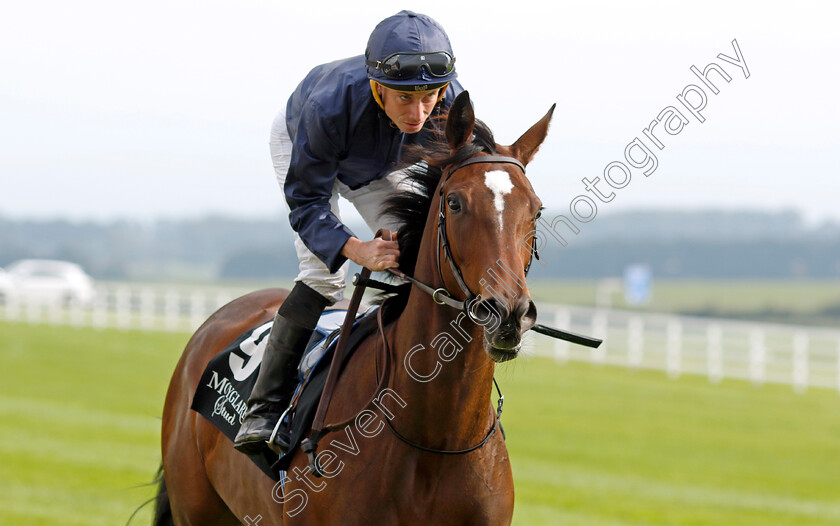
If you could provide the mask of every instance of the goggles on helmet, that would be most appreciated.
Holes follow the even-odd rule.
[[[387,78],[397,80],[405,80],[417,77],[421,68],[425,67],[429,74],[435,77],[444,77],[450,74],[454,69],[455,57],[444,51],[436,52],[404,52],[391,54],[381,61],[365,60],[367,65],[381,70]]]

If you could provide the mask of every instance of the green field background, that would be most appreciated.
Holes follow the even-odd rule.
[[[504,422],[516,483],[515,525],[840,525],[840,397],[836,391],[813,389],[799,396],[788,386],[755,386],[735,380],[712,385],[703,378],[687,376],[672,381],[663,373],[572,363],[561,366],[548,359],[525,357],[498,368],[497,377],[506,396]],[[42,326],[0,323],[0,525],[124,525],[136,508],[155,493],[149,483],[159,463],[159,417],[169,376],[188,338],[186,334]],[[130,524],[150,524],[151,508],[139,512]]]

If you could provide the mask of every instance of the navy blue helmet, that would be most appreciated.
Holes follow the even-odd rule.
[[[401,91],[424,91],[436,89],[457,78],[455,67],[455,59],[448,36],[441,26],[433,19],[425,15],[404,10],[379,23],[370,35],[365,55],[368,78],[389,88]]]

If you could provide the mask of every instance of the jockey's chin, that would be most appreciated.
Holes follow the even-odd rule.
[[[402,125],[398,124],[398,128],[405,133],[411,134],[420,132],[422,130],[424,123],[402,123]]]

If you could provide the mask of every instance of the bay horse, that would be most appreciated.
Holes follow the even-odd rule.
[[[363,341],[351,356],[337,383],[327,415],[327,422],[351,420],[349,425],[323,436],[317,459],[324,476],[313,477],[306,454],[298,449],[281,485],[270,479],[205,418],[190,410],[191,400],[208,361],[245,331],[270,321],[288,293],[280,289],[258,291],[236,299],[213,314],[190,339],[171,379],[162,416],[162,474],[157,498],[155,525],[234,525],[503,525],[512,522],[514,491],[510,461],[491,398],[495,364],[518,356],[522,335],[536,323],[536,310],[524,280],[536,247],[534,235],[541,204],[523,171],[545,138],[554,107],[511,146],[497,145],[490,130],[476,118],[466,91],[454,101],[438,141],[425,148],[409,179],[410,190],[389,199],[383,210],[401,221],[399,269],[415,279],[397,294],[402,310],[397,320]],[[387,385],[371,397],[379,375],[389,373]],[[390,371],[384,371],[381,353],[389,353]]]

